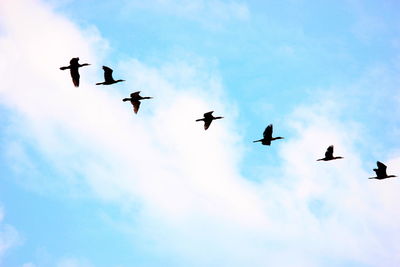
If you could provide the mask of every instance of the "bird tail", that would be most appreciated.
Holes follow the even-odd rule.
[[[73,79],[73,83],[75,87],[79,87],[79,80]]]

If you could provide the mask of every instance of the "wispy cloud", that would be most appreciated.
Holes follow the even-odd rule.
[[[0,206],[0,264],[2,259],[8,250],[13,247],[21,243],[21,237],[17,230],[12,226],[4,222],[4,210],[2,206]]]
[[[30,262],[26,263],[23,264],[22,267],[43,267],[47,266],[66,267],[94,267],[90,262],[84,259],[82,259],[67,257],[69,258],[53,259],[47,258],[46,260],[40,259],[39,258],[37,263]]]
[[[64,259],[60,260],[56,266],[59,267],[94,267],[88,261],[84,260],[80,260],[72,258],[66,258],[68,259]]]
[[[238,20],[239,21],[244,21],[250,19],[250,11],[248,7],[244,2],[232,1],[208,0],[196,0],[192,1],[184,0],[153,0],[145,2],[139,1],[128,1],[126,5],[134,9],[145,9],[166,15],[176,16],[182,18],[193,21],[196,21],[204,25],[214,27],[219,27],[225,23]]]

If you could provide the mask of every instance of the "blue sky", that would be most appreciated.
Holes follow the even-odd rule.
[[[362,1],[352,0],[315,2],[303,0],[269,1],[150,0],[146,1],[5,0],[0,3],[0,71],[3,83],[0,89],[0,168],[0,267],[51,267],[225,266],[398,266],[400,262],[399,180],[368,181],[377,160],[387,163],[389,173],[400,175],[399,127],[400,123],[400,24],[398,20],[400,7],[397,1]],[[58,70],[76,56],[93,65],[81,69],[81,86],[74,89],[68,73]],[[137,115],[133,115],[131,107],[120,100],[136,90],[155,98],[144,103]],[[254,143],[269,123],[274,123],[274,135],[286,137],[267,147]],[[226,118],[215,122],[206,133],[195,120],[209,109]],[[102,80],[102,64],[114,68],[114,77],[127,82],[105,87],[93,85]],[[316,162],[331,144],[343,160],[332,162]]]

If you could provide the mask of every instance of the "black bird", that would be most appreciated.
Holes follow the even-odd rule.
[[[378,177],[371,177],[368,179],[380,179],[378,180],[389,178],[398,177],[395,175],[387,175],[386,170],[387,168],[388,167],[379,161],[377,161],[377,169],[373,169],[375,172],[377,176]]]
[[[195,120],[198,121],[204,121],[204,128],[206,131],[209,127],[212,121],[217,119],[221,119],[224,117],[215,117],[211,114],[215,111],[211,111],[203,114],[204,118]]]
[[[325,153],[325,157],[317,160],[318,161],[327,161],[339,159],[340,159],[344,158],[340,156],[336,157],[333,156],[334,148],[334,146],[332,145],[328,147]]]
[[[143,97],[139,95],[140,93],[140,91],[138,91],[130,94],[130,98],[125,98],[121,101],[130,101],[133,106],[134,113],[137,114],[138,111],[141,103],[140,100],[147,99],[151,99],[154,97]]]
[[[75,57],[77,58],[73,58],[70,60],[70,64],[69,66],[61,67],[59,68],[62,70],[70,69],[70,73],[72,78],[73,83],[75,87],[79,87],[80,76],[79,71],[78,71],[80,67],[87,66],[91,64],[86,63],[82,64],[79,64],[79,57]]]
[[[263,133],[263,139],[257,140],[252,142],[261,142],[263,146],[264,145],[268,145],[268,147],[271,143],[271,141],[279,139],[284,139],[284,137],[272,137],[273,129],[273,125],[271,124],[269,124],[265,129]]]
[[[112,76],[112,74],[113,70],[110,68],[106,66],[103,66],[104,74],[104,79],[105,81],[100,83],[96,83],[96,85],[109,85],[120,82],[124,81],[126,80],[114,80]]]

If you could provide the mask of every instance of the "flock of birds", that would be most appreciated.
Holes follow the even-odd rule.
[[[69,66],[60,67],[61,71],[69,68],[73,83],[75,87],[79,87],[80,77],[79,68],[85,66],[91,65],[87,63],[81,64],[79,62],[79,57],[71,58]],[[121,100],[125,102],[130,101],[133,107],[134,114],[138,113],[141,102],[139,101],[146,99],[152,99],[152,97],[144,97],[140,96],[140,91],[137,91],[130,94],[130,98],[125,98]],[[284,139],[284,137],[272,137],[273,129],[273,125],[269,124],[265,129],[263,133],[263,138],[252,142],[261,142],[262,145],[271,145],[272,141],[280,139]],[[386,171],[387,167],[386,165],[379,161],[377,161],[377,168],[373,169],[376,174],[376,177],[369,177],[369,179],[377,179],[381,180],[383,179],[396,177],[398,176],[392,175],[387,175]],[[113,70],[106,66],[101,67],[104,71],[104,82],[95,83],[98,85],[109,85],[125,81],[121,79],[115,81],[112,75]],[[213,120],[222,119],[223,117],[219,116],[215,117],[212,115],[213,111],[205,112],[202,118],[195,121],[204,121],[204,129],[207,130],[210,126]],[[325,153],[325,157],[317,160],[318,161],[329,161],[339,159],[344,159],[340,156],[333,156],[334,148],[333,144],[327,148]]]

